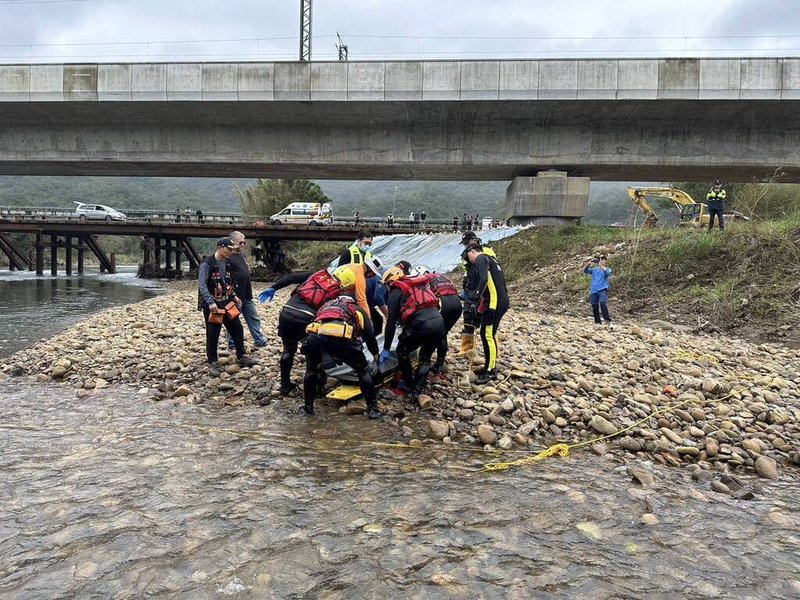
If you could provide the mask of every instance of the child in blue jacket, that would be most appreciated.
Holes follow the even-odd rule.
[[[607,256],[601,255],[598,259],[594,259],[585,263],[583,272],[591,276],[590,291],[590,301],[592,308],[595,324],[601,324],[601,311],[604,322],[609,326],[611,325],[611,319],[608,312],[607,303],[609,281],[612,271],[607,265]]]

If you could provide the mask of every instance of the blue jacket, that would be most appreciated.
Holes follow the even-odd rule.
[[[611,268],[607,267],[604,269],[598,266],[587,266],[583,269],[585,274],[591,275],[590,293],[596,293],[608,289],[609,285],[608,281],[612,273]]]
[[[366,284],[366,290],[367,302],[370,307],[376,307],[386,305],[387,301],[386,296],[386,289],[384,285],[380,283],[376,276],[367,279]]]

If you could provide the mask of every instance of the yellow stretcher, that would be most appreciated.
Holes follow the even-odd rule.
[[[343,381],[326,395],[327,399],[342,401],[344,402],[355,399],[361,396],[361,391],[359,383],[350,381]],[[373,380],[377,389],[378,388],[390,383],[394,380],[398,367],[394,354],[389,363],[390,367]],[[418,364],[418,351],[415,351],[411,356],[412,367],[416,368]]]

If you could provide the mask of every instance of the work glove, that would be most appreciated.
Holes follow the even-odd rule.
[[[261,292],[258,297],[261,303],[265,303],[268,301],[272,301],[275,293],[275,289],[271,287]]]
[[[379,367],[389,360],[390,356],[390,351],[388,350],[382,350],[379,356],[378,361],[378,365]]]

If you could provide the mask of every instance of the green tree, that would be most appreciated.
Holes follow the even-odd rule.
[[[310,202],[323,203],[331,201],[317,184],[307,179],[259,179],[256,183],[243,189],[237,185],[235,191],[239,197],[243,213],[253,217],[266,218],[278,212],[291,202]]]

